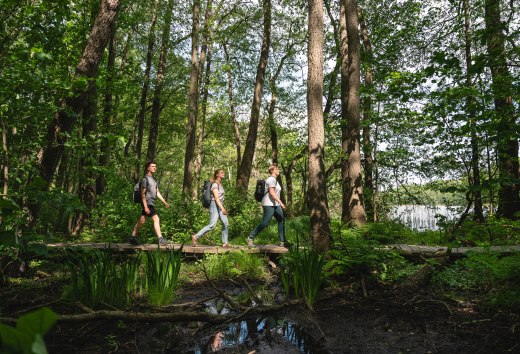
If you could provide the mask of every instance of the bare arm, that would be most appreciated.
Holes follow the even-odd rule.
[[[159,190],[158,188],[157,190],[157,198],[162,201],[165,207],[168,208],[169,208],[169,205],[165,200]]]
[[[275,187],[269,187],[269,194],[271,197],[273,199],[280,204],[280,205],[284,210],[286,207],[285,205],[277,195],[275,191]]]

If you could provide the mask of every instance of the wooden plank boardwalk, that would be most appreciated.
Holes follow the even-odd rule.
[[[234,252],[244,251],[250,253],[259,253],[271,255],[280,255],[288,252],[288,249],[284,247],[276,245],[256,245],[250,248],[250,247],[243,245],[230,245],[231,247],[225,248],[220,246],[210,245],[203,245],[199,244],[196,246],[189,244],[184,244],[184,245],[172,243],[165,245],[158,246],[158,244],[144,244],[136,246],[126,243],[51,243],[46,245],[50,250],[87,248],[88,249],[110,249],[115,251],[124,252],[151,251],[155,251],[159,246],[161,250],[166,250],[171,249],[178,250],[182,247],[182,253],[186,256],[194,256],[206,254],[212,254]]]
[[[391,249],[396,250],[403,255],[414,255],[421,254],[424,256],[434,257],[447,255],[448,251],[448,247],[442,246],[429,246],[417,245],[395,244],[385,246],[384,249]],[[481,253],[486,252],[513,253],[520,252],[520,245],[509,245],[505,246],[476,247],[455,247],[450,249],[450,254],[462,256],[469,252]]]

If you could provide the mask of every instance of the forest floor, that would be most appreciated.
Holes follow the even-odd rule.
[[[469,301],[465,302],[451,300],[426,288],[415,292],[400,291],[395,288],[385,288],[376,283],[367,285],[367,297],[354,285],[348,290],[316,303],[313,312],[301,306],[286,307],[281,312],[259,315],[231,323],[227,323],[216,326],[197,323],[144,323],[102,320],[79,323],[57,323],[45,338],[49,353],[206,353],[212,352],[227,353],[474,353],[520,353],[520,314],[500,312],[486,312]],[[45,305],[60,314],[84,313],[84,308],[63,299],[64,282],[42,274],[28,284],[13,284],[0,290],[0,313],[2,317],[14,317]],[[184,305],[184,310],[205,307],[223,315],[230,310],[213,300],[219,295],[210,284],[200,281],[184,286],[174,303]],[[218,287],[228,293],[248,292],[243,285],[233,281],[218,282]],[[271,289],[275,293],[280,290],[279,286]],[[145,309],[136,306],[135,311]]]

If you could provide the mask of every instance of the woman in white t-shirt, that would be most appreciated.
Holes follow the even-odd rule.
[[[270,175],[266,180],[266,187],[267,191],[262,200],[263,214],[262,222],[254,228],[250,235],[246,240],[249,247],[254,246],[253,242],[256,235],[266,228],[273,216],[274,216],[278,223],[278,233],[281,245],[285,244],[283,209],[287,208],[280,198],[281,187],[277,180],[280,173],[277,164],[270,164],[268,171]]]
[[[222,185],[222,181],[225,176],[224,170],[218,168],[214,173],[211,179],[210,178],[211,184],[210,188],[211,194],[211,200],[209,208],[210,218],[210,222],[198,232],[191,236],[193,246],[197,245],[197,240],[209,231],[214,229],[219,218],[222,224],[222,247],[230,247],[228,243],[228,225],[227,210],[223,207],[225,190]]]

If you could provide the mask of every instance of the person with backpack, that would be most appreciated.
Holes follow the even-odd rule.
[[[210,188],[209,186],[210,194],[209,213],[210,219],[209,224],[204,227],[199,231],[191,236],[193,246],[197,246],[198,239],[208,232],[214,229],[219,218],[222,224],[222,247],[230,247],[228,243],[228,224],[227,211],[223,206],[225,191],[222,185],[222,181],[225,176],[224,170],[218,168],[210,179]]]
[[[141,215],[134,228],[128,242],[133,245],[140,245],[140,244],[136,237],[139,231],[146,221],[147,217],[151,218],[153,222],[154,230],[158,238],[159,245],[168,244],[167,240],[163,238],[160,227],[160,220],[155,208],[155,199],[157,198],[162,201],[165,207],[169,209],[169,205],[165,200],[161,194],[158,187],[158,183],[154,176],[158,166],[153,162],[147,162],[145,166],[145,175],[140,182],[140,194],[141,198],[140,202],[142,207]]]
[[[265,181],[265,188],[261,202],[263,210],[263,218],[260,224],[256,226],[246,240],[248,246],[253,248],[254,244],[253,243],[255,236],[268,226],[269,223],[273,216],[274,216],[278,223],[278,233],[281,247],[285,245],[284,222],[284,216],[283,211],[286,207],[280,198],[281,187],[277,180],[280,173],[277,164],[271,164],[268,169],[270,176]]]

